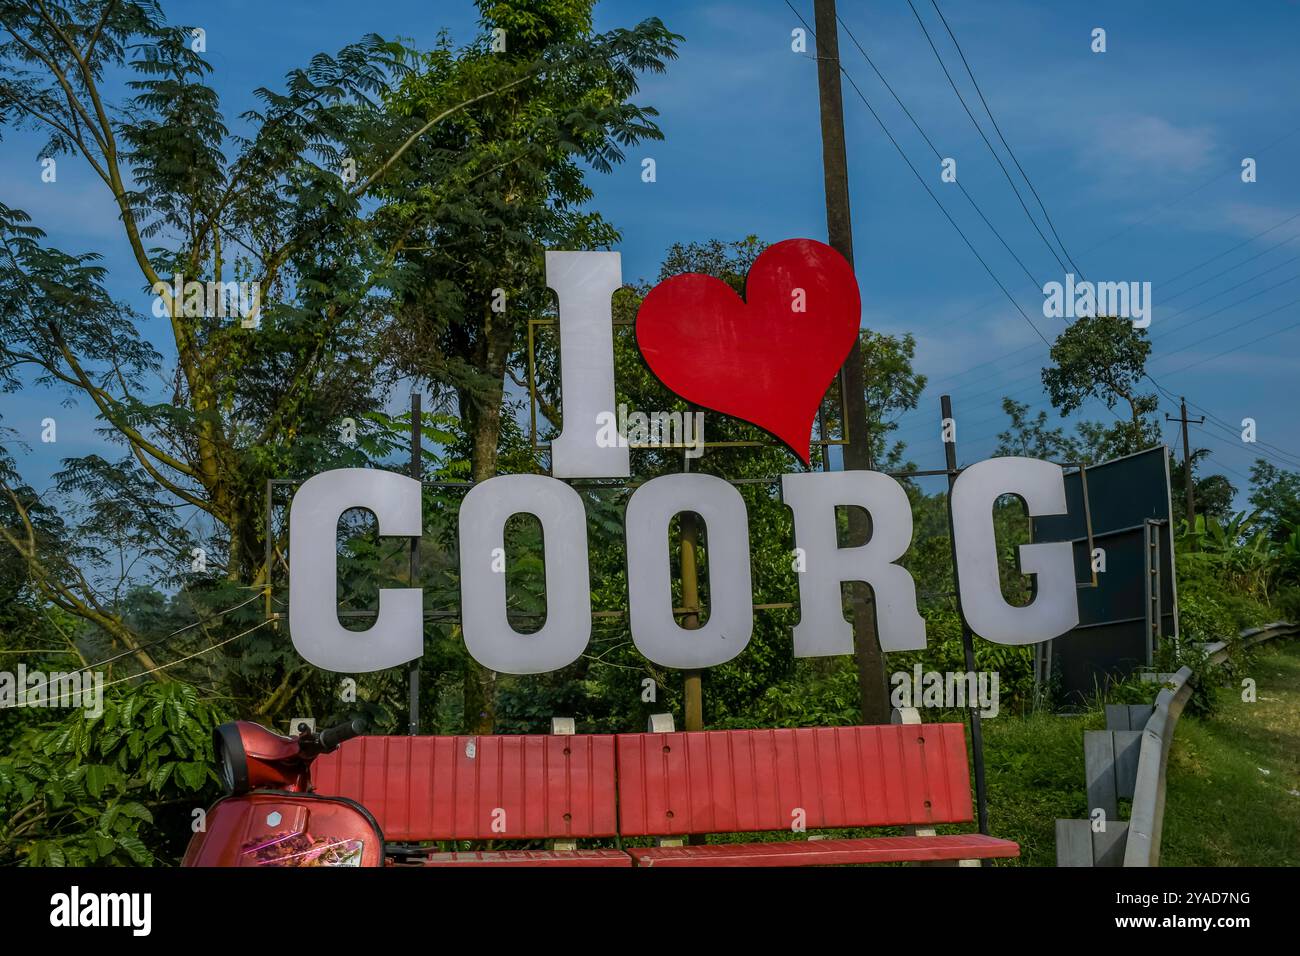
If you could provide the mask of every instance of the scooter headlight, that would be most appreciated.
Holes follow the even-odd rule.
[[[238,795],[249,791],[249,776],[248,759],[238,727],[233,722],[218,726],[214,731],[214,742],[215,756],[222,784],[228,794]]]

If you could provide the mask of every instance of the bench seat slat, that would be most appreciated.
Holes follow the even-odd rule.
[[[493,851],[434,853],[422,861],[424,865],[437,867],[458,866],[485,867],[526,867],[549,866],[578,867],[632,867],[632,860],[625,852],[609,849],[599,850],[558,851]]]
[[[726,867],[834,865],[915,861],[936,861],[1019,856],[1019,847],[1015,842],[977,834],[888,837],[737,844],[713,844],[697,846],[631,848],[627,851],[639,866],[717,866]]]

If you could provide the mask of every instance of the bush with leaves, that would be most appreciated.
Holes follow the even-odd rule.
[[[0,865],[166,865],[179,859],[191,831],[192,809],[206,807],[220,792],[212,758],[212,731],[225,717],[218,708],[200,698],[191,686],[175,681],[107,691],[102,714],[94,718],[77,709],[56,722],[28,728],[0,760]]]

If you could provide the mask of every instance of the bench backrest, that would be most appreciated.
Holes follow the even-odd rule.
[[[503,735],[499,736],[363,736],[316,760],[312,769],[312,783],[319,794],[351,798],[364,806],[375,816],[387,840],[518,839],[605,837],[616,833],[615,738],[611,735],[550,736],[546,735]]]
[[[808,829],[963,822],[973,819],[963,724],[952,723],[618,735],[620,833],[627,836],[789,830],[802,809],[803,823]]]
[[[800,818],[807,829],[967,822],[973,817],[963,724],[950,723],[611,735],[363,736],[314,762],[311,780],[319,793],[353,799],[369,809],[390,841],[571,838],[787,830]]]

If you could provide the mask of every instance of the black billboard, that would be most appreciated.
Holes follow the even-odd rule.
[[[1170,491],[1167,447],[1161,446],[1066,473],[1067,515],[1033,518],[1031,535],[1034,542],[1073,542],[1079,607],[1079,625],[1040,649],[1040,676],[1058,678],[1060,693],[1068,700],[1080,700],[1113,678],[1122,678],[1152,663],[1154,650],[1162,636],[1177,636],[1177,600],[1174,569]]]

